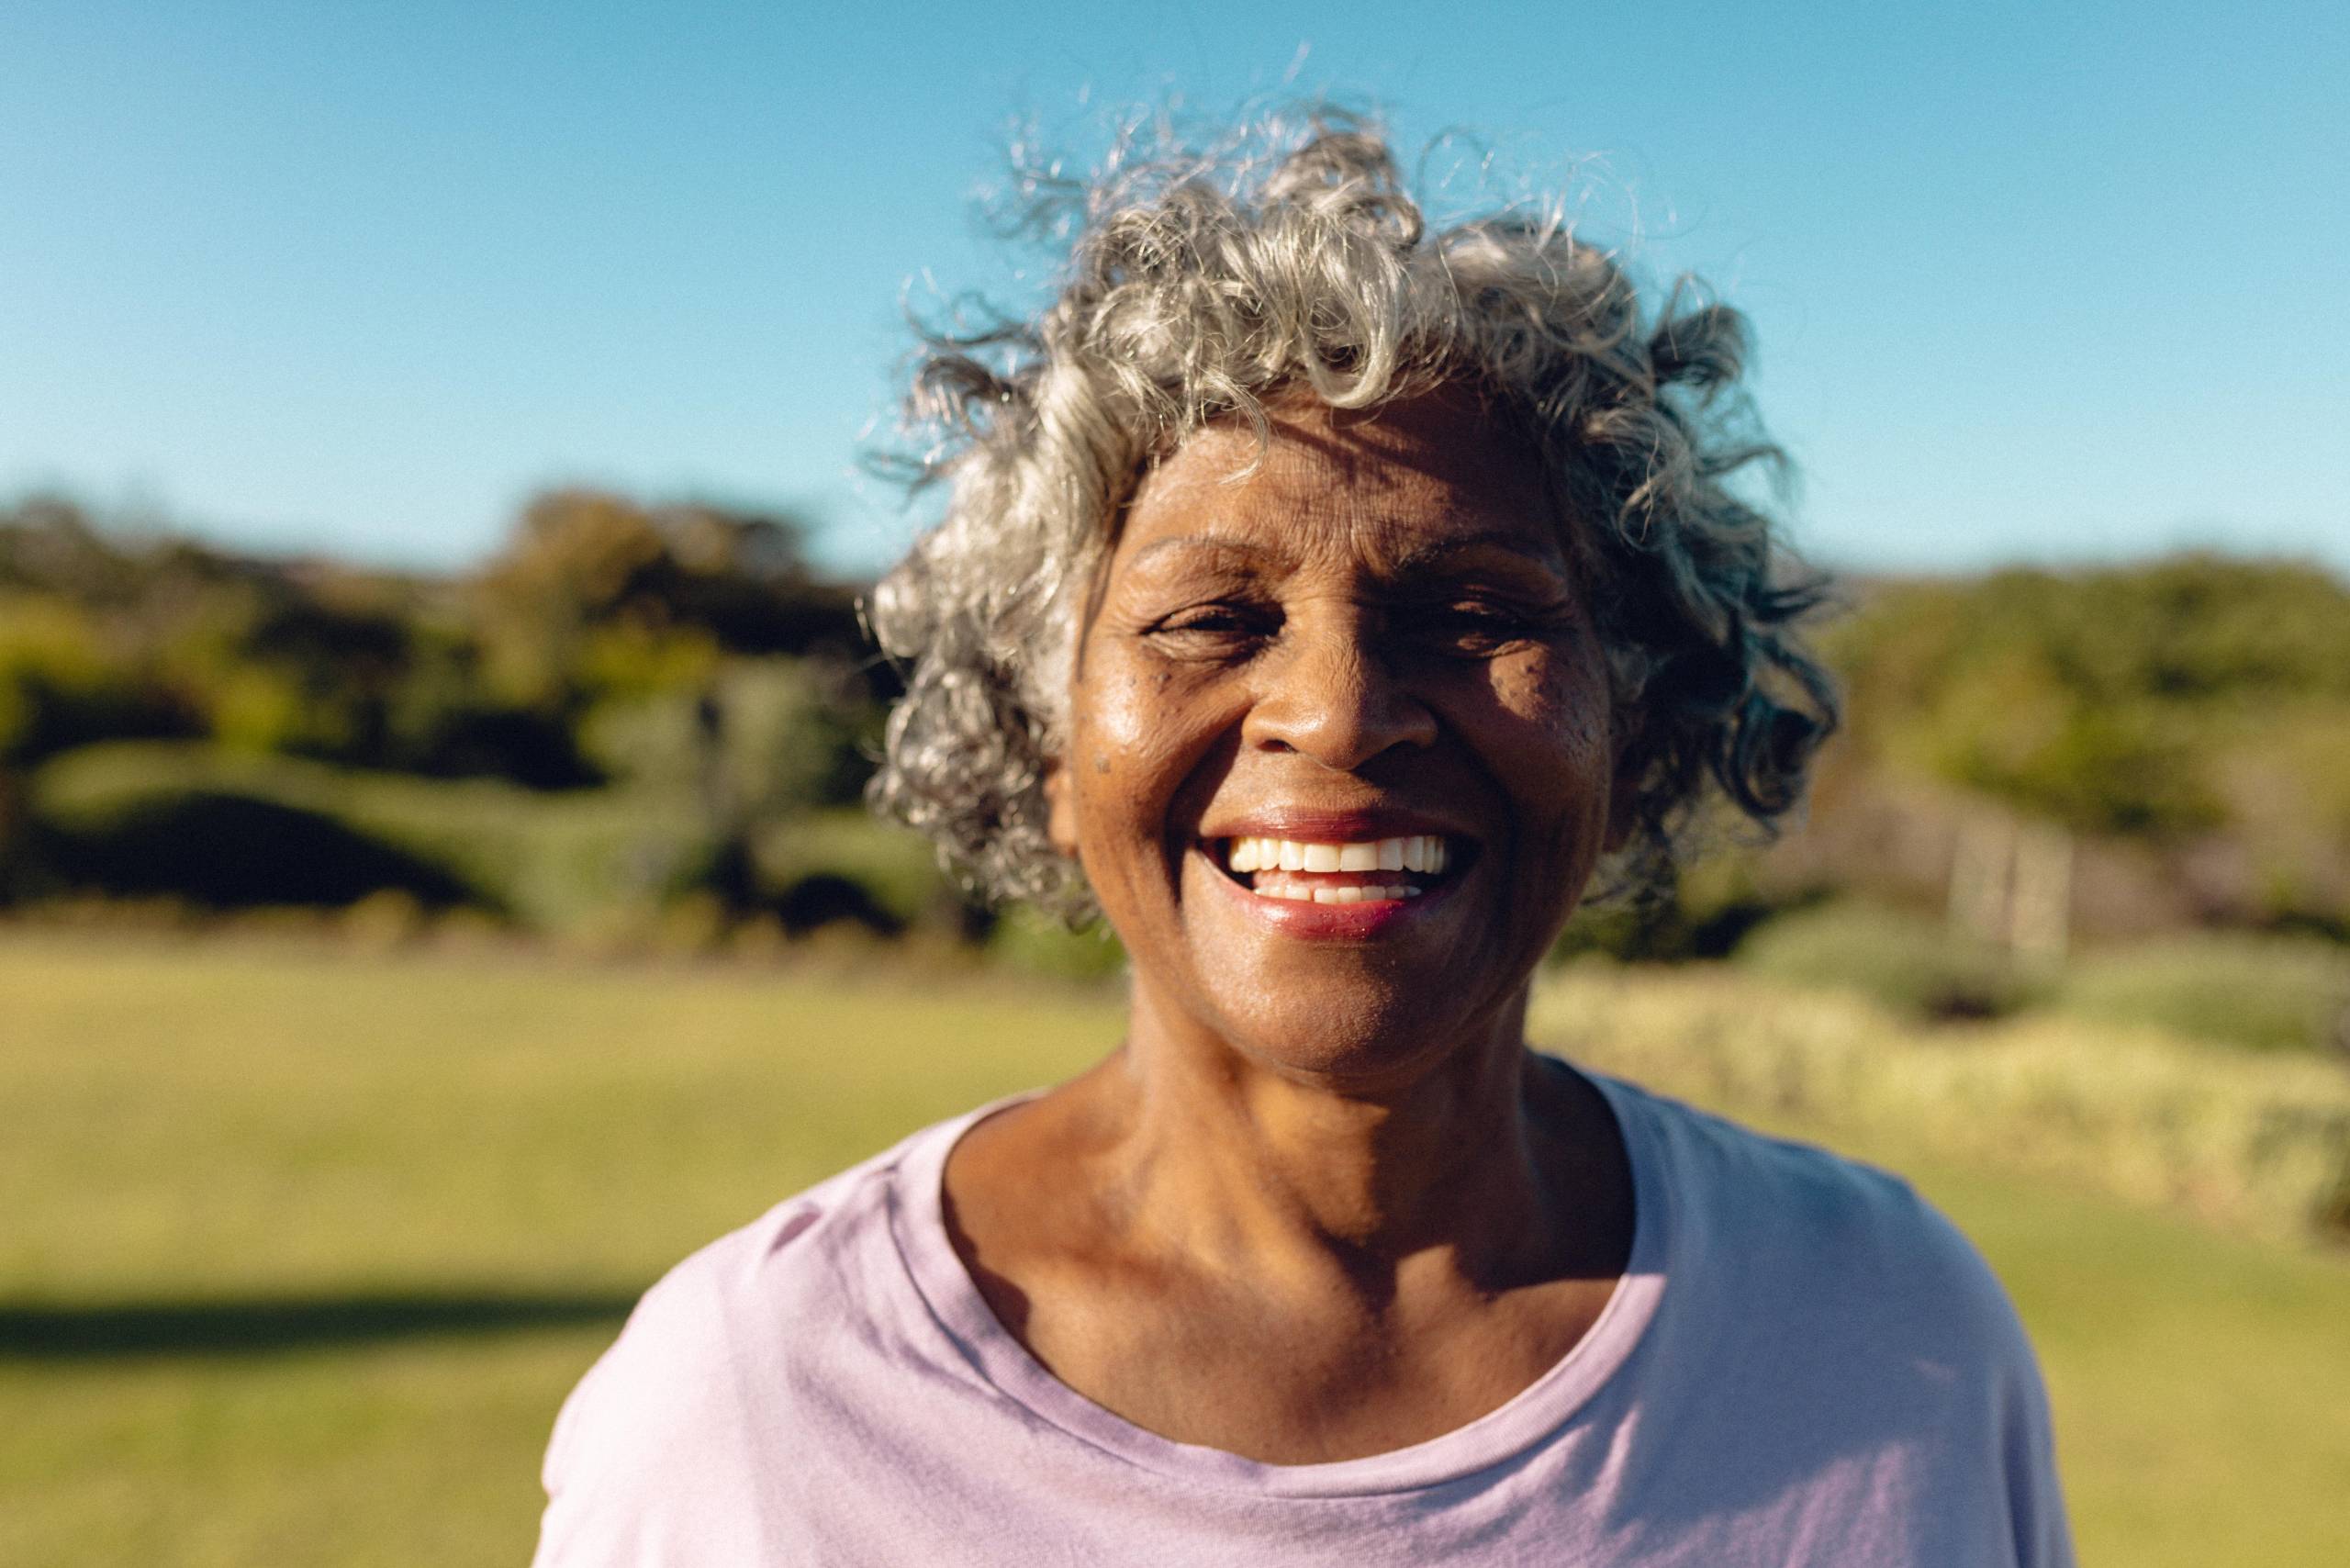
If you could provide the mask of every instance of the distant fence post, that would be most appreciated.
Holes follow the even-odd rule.
[[[2074,847],[2071,834],[2062,827],[2035,823],[2018,833],[2009,938],[2012,949],[2025,959],[2048,967],[2061,966],[2068,948]]]
[[[2018,822],[2001,813],[1984,812],[1962,818],[1954,845],[1948,892],[1948,923],[1953,931],[2007,950],[2025,960],[2044,966],[2061,964],[2069,947],[2074,847],[2071,833],[2057,825]]]
[[[2005,941],[2009,926],[2009,879],[2013,860],[2011,826],[2004,816],[1971,812],[1961,818],[1955,841],[1949,886],[1948,922],[1953,930],[1980,940],[1996,943]]]

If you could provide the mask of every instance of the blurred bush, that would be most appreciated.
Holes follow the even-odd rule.
[[[485,902],[483,895],[447,868],[328,814],[252,795],[195,789],[147,792],[114,802],[109,810],[65,814],[61,824],[50,823],[39,849],[42,870],[72,891],[129,899],[163,897],[214,910],[287,906],[346,906],[384,892],[405,894],[427,908]]]
[[[1552,951],[1555,959],[1594,955],[1626,961],[1675,962],[1725,958],[1760,925],[1820,901],[1828,890],[1794,876],[1764,880],[1763,843],[1757,843],[1751,826],[1719,810],[1694,830],[1695,843],[1662,887],[1628,887],[1598,880],[1573,914]]]
[[[672,900],[709,901],[720,923],[946,932],[975,946],[999,938],[913,846],[856,846],[832,816],[857,804],[899,678],[862,637],[854,587],[813,571],[791,516],[566,488],[532,498],[490,561],[446,577],[361,569],[323,560],[255,560],[36,497],[0,509],[0,901],[36,899],[97,876],[43,833],[35,801],[98,788],[157,803],[178,789],[311,812],[445,874],[529,930],[629,929]],[[1804,912],[1838,899],[1942,908],[1968,851],[2063,831],[2063,889],[2039,945],[2213,926],[2350,937],[2350,588],[2312,566],[2186,555],[2122,568],[1861,583],[1823,645],[1849,689],[1849,723],[1821,760],[1812,821],[1771,849],[1745,844],[1696,862],[1657,898],[1593,902],[1561,938],[1561,951],[1677,961],[1730,954],[1775,975],[1852,983],[1910,1016],[1998,1015],[2025,997],[2007,965],[1914,922]]]
[[[645,929],[666,904],[710,894],[713,861],[728,849],[689,790],[647,785],[544,795],[503,780],[439,781],[330,767],[303,759],[251,756],[197,743],[120,743],[76,750],[39,770],[28,807],[32,816],[85,848],[50,872],[56,892],[105,892],[92,869],[109,832],[152,820],[188,798],[235,799],[328,820],[455,883],[469,902],[528,929],[557,936]],[[748,843],[743,897],[715,903],[720,922],[771,916],[795,935],[839,921],[881,935],[921,928],[954,937],[977,917],[941,872],[928,842],[873,819],[859,807],[828,807],[772,815],[759,823]],[[443,883],[403,876],[379,883],[439,905]],[[375,890],[364,886],[341,898],[285,897],[287,903],[349,902]]]
[[[1797,1116],[1829,1127],[1883,1131],[1919,1149],[2100,1187],[2136,1201],[2179,1206],[2220,1223],[2277,1238],[2350,1239],[2350,1076],[2331,1061],[2203,1047],[2160,1032],[2041,1014],[1993,1024],[1954,1041],[1950,1032],[1908,1025],[1856,996],[1793,991],[1723,967],[1635,971],[1588,959],[1547,974],[1528,1019],[1529,1037],[1596,1069],[1729,1108]]]
[[[865,646],[852,590],[810,570],[792,519],[573,490],[543,495],[523,510],[509,545],[478,573],[451,579],[364,572],[321,562],[250,560],[151,532],[108,530],[67,501],[36,498],[0,512],[0,901],[138,889],[207,905],[229,894],[220,864],[251,823],[279,822],[341,869],[310,883],[254,870],[233,902],[273,896],[305,904],[398,890],[432,905],[460,896],[537,930],[623,924],[675,898],[716,898],[722,921],[778,914],[795,928],[836,917],[894,930],[929,913],[933,890],[839,886],[837,868],[764,864],[753,849],[790,819],[858,800],[894,676]],[[163,856],[132,853],[173,823],[201,840]]]
[[[28,807],[35,821],[85,838],[104,834],[106,824],[133,823],[188,796],[235,797],[337,822],[351,833],[439,869],[479,901],[529,928],[559,933],[590,924],[603,908],[652,908],[682,888],[700,841],[701,825],[689,802],[603,790],[547,797],[516,784],[493,778],[448,782],[332,767],[306,759],[252,755],[191,743],[118,743],[80,749],[52,761],[35,776]],[[90,890],[68,878],[67,890]]]
[[[549,790],[599,782],[575,737],[581,717],[600,703],[663,695],[700,696],[736,679],[730,662],[811,659],[829,673],[804,685],[827,720],[854,728],[867,707],[894,689],[868,656],[851,587],[824,581],[803,560],[800,525],[787,517],[692,505],[647,506],[599,491],[553,491],[526,506],[506,547],[476,574],[449,579],[363,571],[328,562],[252,560],[156,533],[110,532],[70,502],[39,497],[0,511],[0,752],[24,762],[97,740],[207,734],[236,747],[440,777],[491,775]]]
[[[2229,808],[2216,765],[2250,715],[2285,700],[2350,700],[2350,589],[2316,566],[2185,554],[2139,566],[2065,573],[2011,569],[1972,580],[1881,585],[1862,594],[1857,612],[1833,630],[1827,645],[1845,681],[1853,729],[1877,756],[1979,790],[2027,812],[2087,833],[2176,834],[2224,821]]]
[[[995,922],[986,943],[989,958],[1016,970],[1063,980],[1103,983],[1125,974],[1127,956],[1107,924],[1099,922],[1073,932],[1063,924],[1023,906],[1008,910]]]
[[[1853,991],[1896,1015],[1913,1020],[1995,1018],[2013,1013],[2035,999],[2039,987],[2007,952],[1950,932],[1941,919],[1883,907],[1847,902],[1798,911],[1763,924],[1736,947],[1735,961],[1740,969],[1788,985]]]
[[[112,656],[96,627],[68,603],[0,589],[0,766],[23,767],[73,746],[118,736],[183,736],[199,733],[202,720],[174,693]]]
[[[2350,1051],[2350,951],[2326,941],[2214,933],[2159,939],[2119,949],[2085,955],[2071,967],[2051,999],[2059,1011],[2086,1019],[2159,1028],[2187,1037],[2263,1050]]]
[[[851,882],[898,930],[925,929],[950,935],[961,930],[968,906],[941,870],[929,843],[907,831],[878,822],[857,805],[807,812],[767,824],[754,840],[753,852],[762,886],[788,893],[813,878],[830,877]]]
[[[1847,692],[1846,727],[1823,757],[1812,832],[1792,858],[1815,880],[1931,897],[1949,867],[1953,833],[1986,809],[2076,834],[2082,895],[2074,912],[2083,929],[2118,932],[2199,924],[2300,928],[2350,940],[2350,586],[2312,565],[2188,554],[2123,566],[2071,571],[2010,570],[1968,578],[1860,582],[1851,612],[1827,629],[1822,644]]]

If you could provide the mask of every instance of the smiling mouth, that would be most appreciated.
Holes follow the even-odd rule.
[[[1209,857],[1236,882],[1261,898],[1325,904],[1401,902],[1420,897],[1458,875],[1471,846],[1441,835],[1422,834],[1346,842],[1315,842],[1263,837],[1236,837],[1211,841]]]

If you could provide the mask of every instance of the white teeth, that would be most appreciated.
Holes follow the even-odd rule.
[[[1236,874],[1281,870],[1310,873],[1410,870],[1434,874],[1443,872],[1449,858],[1447,841],[1439,835],[1404,835],[1376,840],[1342,843],[1311,843],[1265,837],[1237,837],[1228,841],[1226,866]]]
[[[1421,896],[1423,890],[1414,884],[1379,885],[1313,885],[1304,879],[1277,879],[1259,884],[1253,890],[1260,896],[1297,902],[1308,902],[1325,904],[1345,904],[1364,902],[1400,901]]]
[[[1225,862],[1232,872],[1248,879],[1245,884],[1259,896],[1297,902],[1334,904],[1406,900],[1422,896],[1427,890],[1418,880],[1341,883],[1323,880],[1325,874],[1358,874],[1367,871],[1416,871],[1428,876],[1442,872],[1449,857],[1445,839],[1436,835],[1409,835],[1333,845],[1251,836],[1228,840]]]

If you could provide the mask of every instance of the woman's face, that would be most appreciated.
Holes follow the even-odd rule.
[[[1460,1041],[1504,1020],[1610,841],[1616,788],[1607,678],[1567,545],[1532,453],[1453,394],[1346,415],[1302,396],[1270,405],[1275,433],[1252,477],[1231,479],[1256,454],[1254,432],[1237,420],[1201,431],[1145,478],[1133,500],[1084,630],[1072,681],[1069,743],[1050,781],[1055,841],[1076,855],[1135,965],[1142,1003],[1174,1007],[1253,1058],[1287,1073],[1368,1082],[1425,1067]]]

